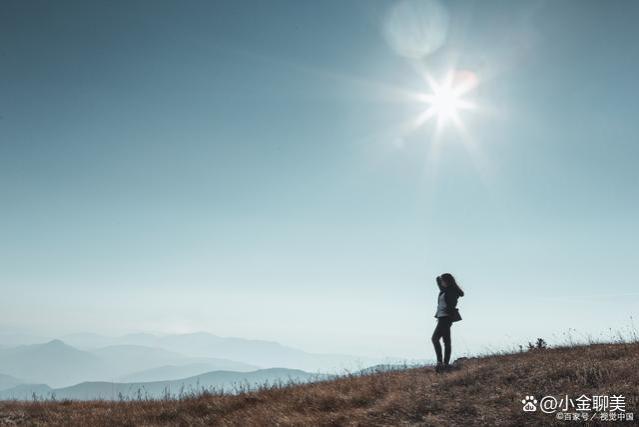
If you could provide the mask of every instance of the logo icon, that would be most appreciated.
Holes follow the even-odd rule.
[[[533,412],[537,410],[537,406],[538,401],[531,394],[530,396],[526,395],[525,397],[526,398],[521,401],[523,405],[523,411],[526,412]]]
[[[554,396],[545,396],[540,400],[539,405],[539,409],[540,407],[541,411],[548,414],[556,412],[558,408],[559,404],[557,400]]]

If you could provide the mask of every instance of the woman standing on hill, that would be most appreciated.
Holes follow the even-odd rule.
[[[446,273],[436,278],[436,280],[439,290],[437,310],[435,316],[437,319],[437,325],[432,336],[432,342],[434,346],[437,358],[437,363],[436,370],[448,369],[451,355],[451,334],[450,330],[452,323],[461,320],[457,305],[458,298],[464,296],[464,292],[458,285],[454,277],[450,273]],[[440,343],[441,338],[444,342],[444,356],[442,359],[442,349]]]

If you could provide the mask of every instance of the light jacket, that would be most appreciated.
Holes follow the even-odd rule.
[[[440,292],[438,296],[438,306],[435,315],[436,318],[449,317],[453,323],[462,319],[458,309],[455,307],[457,306],[458,298],[464,296],[464,292],[458,287],[454,288],[448,287],[444,288],[440,286]]]

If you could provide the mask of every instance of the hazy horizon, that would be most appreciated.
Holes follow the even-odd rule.
[[[638,298],[636,272],[639,205],[639,127],[637,2],[382,1],[270,2],[230,1],[0,2],[0,201],[0,331],[58,337],[83,331],[113,336],[136,332],[177,333],[204,331],[217,335],[274,341],[315,353],[335,353],[377,357],[430,358],[437,292],[435,276],[451,271],[467,293],[458,303],[464,320],[452,327],[455,355],[509,348],[539,337],[558,342],[569,332],[578,337],[609,335],[631,328]],[[474,86],[467,95],[470,107],[453,117],[423,120],[430,78],[441,83],[449,75]],[[421,20],[428,32],[409,32]]]

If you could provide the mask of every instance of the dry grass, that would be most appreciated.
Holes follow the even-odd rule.
[[[289,425],[297,426],[318,425],[330,426],[349,425],[381,426],[390,425],[540,425],[572,423],[570,421],[555,421],[554,416],[541,413],[522,413],[521,399],[525,395],[589,395],[622,394],[627,396],[627,410],[636,412],[639,379],[639,344],[619,343],[571,347],[483,357],[464,361],[460,369],[442,374],[435,373],[432,368],[417,368],[359,376],[346,377],[331,381],[230,395],[206,395],[180,400],[117,402],[0,402],[0,424],[118,426],[188,425],[256,426]]]

